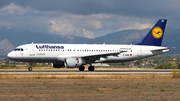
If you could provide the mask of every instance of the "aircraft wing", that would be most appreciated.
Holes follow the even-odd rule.
[[[101,58],[107,58],[107,56],[118,56],[118,54],[123,53],[128,51],[121,51],[119,52],[113,52],[107,53],[95,54],[91,54],[79,56],[81,58],[85,61],[88,62],[86,61],[91,61],[92,62],[100,59]]]
[[[106,53],[98,54],[94,54],[90,55],[92,54],[86,55],[81,56],[82,58],[95,57],[103,57],[112,56],[116,56],[122,52],[114,52],[112,53]]]
[[[66,55],[62,56],[62,54],[59,58],[58,56],[59,59],[64,58],[69,58],[67,57],[76,58],[82,58],[84,61],[89,62],[93,62],[100,59],[101,58],[107,58],[109,56],[118,56],[118,54],[123,53],[128,51],[125,50],[124,50],[117,52],[113,52],[101,53],[93,54],[95,53],[90,54],[78,55],[67,55],[69,56]]]
[[[101,57],[114,56],[118,56],[118,54],[123,53],[128,51],[120,51],[118,52],[112,52],[106,53],[102,53],[98,54],[100,53],[96,54],[94,54],[90,55],[92,54],[87,55],[83,55],[81,56],[82,58],[95,57]]]

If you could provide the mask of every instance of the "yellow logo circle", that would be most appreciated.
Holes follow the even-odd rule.
[[[159,27],[154,27],[152,30],[152,36],[157,39],[161,38],[163,34],[163,30]]]

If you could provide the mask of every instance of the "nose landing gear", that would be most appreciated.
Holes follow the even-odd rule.
[[[32,71],[33,68],[32,67],[33,63],[29,63],[29,67],[28,70],[31,71]]]

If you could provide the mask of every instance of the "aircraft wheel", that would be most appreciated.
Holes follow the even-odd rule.
[[[85,69],[85,67],[84,66],[80,66],[79,69],[79,71],[84,71]]]
[[[29,67],[28,70],[31,71],[32,71],[32,67]]]
[[[32,67],[33,63],[31,62],[30,61],[28,70],[31,71],[32,71]]]
[[[94,66],[89,66],[88,69],[90,71],[94,71],[95,67],[94,69]]]

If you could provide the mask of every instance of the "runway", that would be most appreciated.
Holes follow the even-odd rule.
[[[31,71],[25,70],[0,70],[0,74],[39,74],[37,73],[44,74],[64,74],[62,75],[67,74],[91,74],[95,75],[96,73],[96,75],[101,74],[169,74],[173,72],[174,71],[176,70],[168,69],[153,69],[151,70],[98,70],[92,71],[84,70],[86,71],[72,70],[35,70]]]

